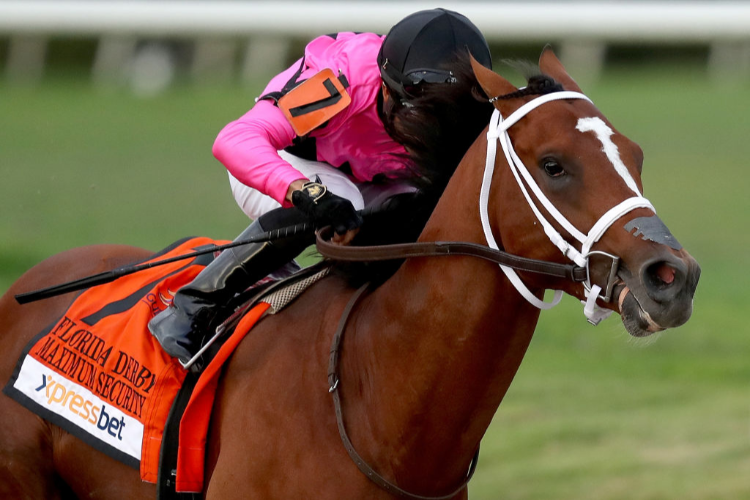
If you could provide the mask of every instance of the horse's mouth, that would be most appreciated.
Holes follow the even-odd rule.
[[[665,330],[665,328],[657,324],[644,309],[638,301],[634,293],[623,283],[616,287],[615,291],[618,298],[618,304],[622,321],[629,334],[634,337],[645,337],[657,332]]]

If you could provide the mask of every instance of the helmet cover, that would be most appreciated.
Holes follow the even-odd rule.
[[[444,9],[431,9],[417,12],[408,16],[392,27],[381,47],[378,57],[378,63],[383,80],[389,88],[404,97],[411,97],[409,88],[425,83],[452,83],[456,81],[452,72],[444,65],[463,50],[468,50],[479,63],[491,69],[492,63],[489,47],[483,35],[469,19],[458,13]]]

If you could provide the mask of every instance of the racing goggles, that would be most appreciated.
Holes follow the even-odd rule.
[[[389,66],[387,57],[380,69],[382,79],[391,91],[406,99],[412,99],[419,96],[424,89],[424,84],[455,83],[458,81],[452,71],[426,68],[419,68],[412,70],[405,75],[401,75],[398,71]]]

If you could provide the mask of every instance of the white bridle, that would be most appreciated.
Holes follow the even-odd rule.
[[[590,256],[595,253],[607,255],[615,261],[616,257],[596,251],[592,252],[591,248],[614,222],[625,214],[637,208],[648,208],[655,212],[653,205],[636,190],[636,196],[626,199],[609,210],[591,227],[587,234],[581,232],[563,216],[544,194],[514,150],[507,130],[535,108],[552,101],[566,99],[581,99],[591,102],[589,98],[581,93],[569,91],[561,91],[540,96],[525,104],[504,120],[498,108],[494,110],[487,135],[487,148],[486,163],[480,195],[480,216],[484,232],[489,246],[494,249],[499,249],[489,225],[488,207],[490,186],[495,166],[497,143],[499,141],[511,170],[530,207],[550,240],[567,257],[577,265],[588,269]],[[501,265],[499,266],[519,293],[530,303],[540,309],[549,309],[557,305],[562,297],[562,291],[556,289],[552,302],[545,302],[536,297],[527,287],[512,268]],[[598,307],[596,303],[597,297],[607,301],[611,298],[599,296],[602,289],[599,285],[591,285],[590,278],[584,285],[584,295],[588,298],[585,302],[584,313],[591,324],[597,324],[613,312]],[[542,214],[525,186],[530,187],[537,199],[559,224],[581,244],[580,252],[564,239]]]

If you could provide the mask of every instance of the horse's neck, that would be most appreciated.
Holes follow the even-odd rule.
[[[364,301],[352,321],[350,343],[345,348],[345,375],[358,380],[359,396],[349,399],[352,411],[368,423],[357,437],[362,440],[373,439],[370,450],[379,454],[377,463],[390,462],[394,475],[408,474],[415,487],[432,486],[435,491],[450,487],[461,476],[508,388],[526,350],[538,318],[538,311],[527,304],[503,277],[496,265],[472,257],[441,257],[410,260],[387,282]],[[478,222],[465,219],[473,212],[468,208],[439,206],[436,215],[440,209],[461,224],[429,223],[422,239],[484,242]]]

